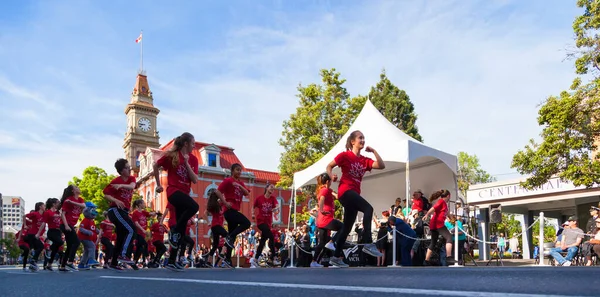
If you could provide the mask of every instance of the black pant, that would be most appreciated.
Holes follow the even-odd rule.
[[[190,236],[186,235],[182,238],[182,241],[179,248],[179,257],[183,257],[185,254],[186,246],[187,248],[188,256],[190,256],[192,255],[192,251],[195,243],[193,239]]]
[[[363,228],[362,237],[359,233],[359,238],[361,238],[363,243],[372,243],[371,227],[373,212],[373,207],[362,197],[354,190],[348,190],[340,197],[339,201],[344,208],[343,227],[337,240],[336,245],[336,249],[334,253],[334,257],[340,257],[341,255],[344,244],[356,220],[359,211],[363,213]]]
[[[115,230],[117,237],[110,265],[118,265],[118,257],[125,257],[131,254],[133,249],[133,245],[132,242],[134,238],[135,232],[134,224],[131,220],[127,211],[116,207],[113,207],[108,210],[108,215],[109,219],[115,226]]]
[[[241,233],[250,228],[251,224],[250,222],[243,214],[236,210],[232,209],[228,209],[228,210],[224,212],[224,217],[228,224],[229,233],[228,237],[233,241],[235,241],[236,236]],[[228,247],[228,252],[226,255],[226,259],[230,260],[234,249]]]
[[[31,260],[35,262],[37,262],[40,254],[41,254],[44,248],[44,246],[42,242],[37,238],[36,238],[34,234],[28,234],[26,238],[26,241],[33,250],[35,252],[33,252]]]
[[[148,254],[148,245],[143,235],[137,234],[136,235],[136,242],[137,240],[136,247],[136,251],[133,260],[137,263],[139,259],[142,254],[144,255],[144,258],[146,258]]]
[[[62,240],[62,232],[58,229],[49,229],[47,232],[47,237],[51,242],[52,240],[52,244],[50,248],[51,252],[50,258],[48,262],[48,265],[52,265],[52,264],[60,246],[61,246],[65,243]]]
[[[199,207],[197,203],[188,195],[180,191],[177,191],[168,197],[168,202],[175,208],[176,214],[176,225],[173,234],[179,234],[179,238],[182,238],[185,233],[187,225],[188,220],[194,216],[198,211]],[[169,260],[170,263],[175,263],[177,256],[177,249],[171,249]]]
[[[259,259],[260,255],[261,255],[267,240],[269,241],[269,248],[271,253],[270,253],[269,257],[272,261],[274,259],[275,253],[274,240],[274,236],[271,231],[271,230],[268,225],[263,223],[263,224],[258,225],[258,228],[261,232],[261,236],[258,247],[256,252],[255,259]]]
[[[441,228],[434,230],[430,230],[431,232],[431,241],[429,247],[430,250],[434,251],[435,250],[438,239],[439,235],[440,235],[445,239],[446,243],[451,243],[452,241],[452,237],[450,233],[446,227],[442,226]],[[452,255],[447,255],[445,256],[449,257]]]
[[[65,254],[61,260],[61,266],[64,267],[68,263],[73,263],[75,256],[77,250],[80,244],[80,242],[77,236],[74,226],[69,226],[70,231],[66,231],[65,225],[61,225],[60,227],[65,236],[66,244],[66,249]]]
[[[160,260],[167,249],[165,245],[162,240],[156,240],[158,241],[154,241],[153,244],[156,248],[157,253],[153,260],[156,264],[160,264]]]
[[[330,240],[329,231],[337,231],[332,240],[334,243],[338,241],[344,227],[344,224],[340,221],[334,219],[327,225],[323,228],[317,228],[317,245],[315,249],[315,260],[318,264],[322,257],[322,251],[326,244]]]
[[[227,231],[223,228],[223,226],[218,225],[216,226],[211,227],[212,239],[212,247],[208,254],[209,255],[213,256],[216,251],[218,250],[219,244],[220,236],[225,237],[229,236],[228,235]]]
[[[23,251],[21,256],[22,256],[23,269],[25,269],[27,266],[27,262],[30,251],[29,247],[26,245],[19,245],[19,248]]]
[[[112,244],[111,240],[105,237],[102,237],[101,239],[101,243],[104,248],[105,255],[104,258],[105,264],[108,264],[108,261],[112,259],[114,248],[113,244]]]

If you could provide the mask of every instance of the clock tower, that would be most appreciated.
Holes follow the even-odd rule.
[[[153,106],[153,98],[152,93],[149,88],[147,77],[143,71],[137,75],[136,82],[132,93],[130,103],[126,106],[125,111],[127,118],[127,129],[125,135],[123,147],[125,154],[125,159],[128,160],[134,175],[139,174],[139,164],[138,162],[139,154],[145,152],[147,147],[155,148],[159,148],[159,135],[157,129],[157,116],[160,110]]]

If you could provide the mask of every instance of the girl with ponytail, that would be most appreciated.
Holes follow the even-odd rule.
[[[446,249],[446,262],[449,266],[454,263],[454,259],[449,255],[452,255],[452,237],[445,225],[445,220],[448,213],[448,202],[451,196],[450,191],[443,189],[436,192],[431,196],[430,201],[433,202],[437,199],[437,201],[429,210],[425,215],[423,219],[427,219],[431,215],[431,219],[429,225],[431,233],[431,241],[425,257],[425,265],[432,265],[429,261],[432,255],[432,251],[436,246],[440,234],[445,239],[446,243],[445,247]]]
[[[265,244],[268,239],[270,252],[268,265],[273,266],[275,254],[274,237],[273,233],[271,231],[272,228],[273,214],[278,212],[278,202],[273,193],[275,188],[272,184],[268,183],[266,184],[264,194],[256,198],[253,207],[252,218],[256,220],[256,225],[261,233],[260,241],[254,257],[250,260],[251,268],[258,268],[259,266],[258,261],[263,251]]]
[[[334,218],[335,208],[334,198],[337,198],[337,194],[331,189],[331,177],[326,172],[317,177],[317,191],[316,196],[318,200],[318,211],[316,224],[317,230],[317,241],[318,243],[315,249],[315,257],[309,267],[316,267],[314,268],[324,267],[320,264],[323,254],[323,247],[333,251],[336,249],[335,245],[343,231],[344,224],[340,221]],[[337,231],[333,238],[330,237],[330,231]],[[347,266],[344,262],[343,266]]]

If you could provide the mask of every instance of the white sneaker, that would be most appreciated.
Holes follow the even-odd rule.
[[[561,265],[562,266],[571,266],[572,262],[568,260]]]
[[[374,257],[379,257],[383,256],[383,254],[377,250],[375,244],[366,244],[365,246],[364,244],[362,251],[365,253],[370,255]]]
[[[311,261],[310,267],[313,268],[321,268],[324,266],[318,263],[313,261],[312,263]]]
[[[331,257],[329,263],[330,264],[336,267],[343,268],[348,267],[350,266],[345,263],[344,263],[342,259],[337,257]]]
[[[251,258],[250,261],[250,268],[259,268],[259,266],[258,262],[255,258]]]
[[[335,246],[332,242],[328,242],[325,246],[325,248],[326,248],[332,251],[335,251]]]

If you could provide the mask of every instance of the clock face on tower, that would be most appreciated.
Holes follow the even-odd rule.
[[[138,124],[138,128],[144,132],[148,132],[151,128],[151,124],[150,120],[144,117],[143,117],[139,119]]]

